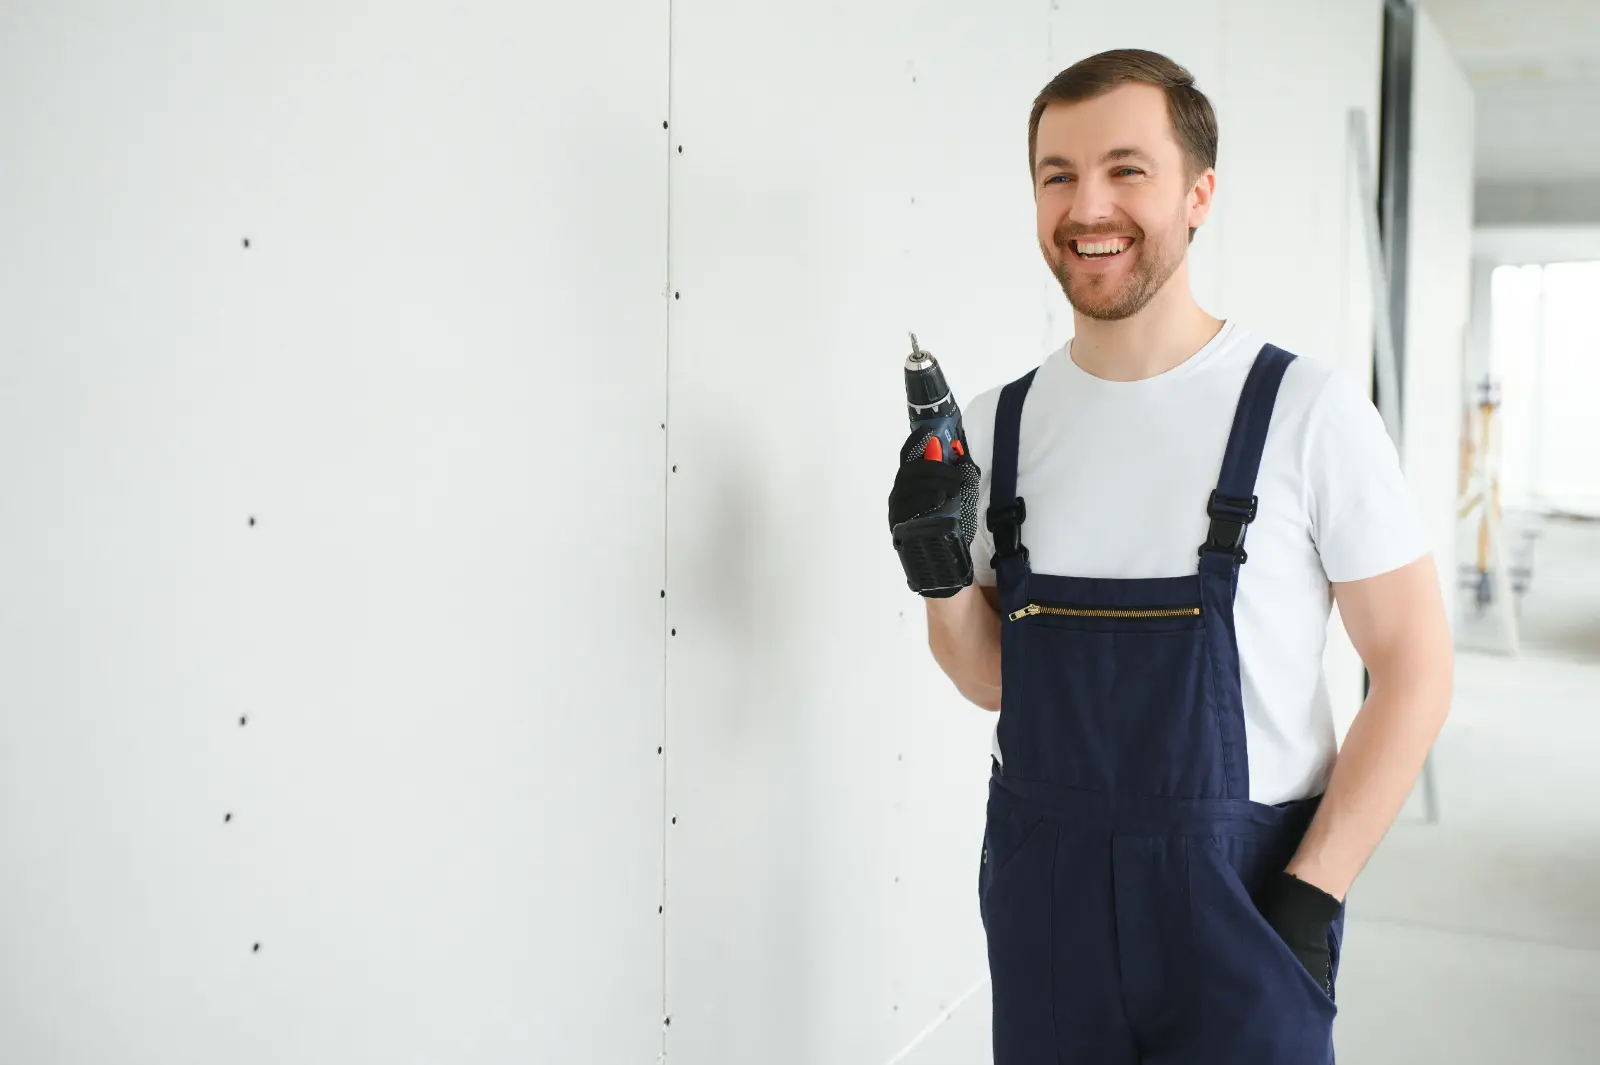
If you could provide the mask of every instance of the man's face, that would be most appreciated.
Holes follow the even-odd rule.
[[[1097,98],[1073,104],[1051,103],[1042,114],[1036,138],[1035,197],[1040,248],[1073,308],[1089,318],[1109,321],[1130,317],[1142,309],[1186,260],[1189,227],[1200,225],[1208,212],[1214,175],[1209,170],[1192,182],[1171,127],[1164,92],[1153,86],[1129,83]]]

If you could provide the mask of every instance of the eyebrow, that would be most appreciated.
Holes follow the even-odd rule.
[[[1101,157],[1101,163],[1107,163],[1128,159],[1134,159],[1153,165],[1153,160],[1145,153],[1137,148],[1129,147],[1120,147],[1109,150]],[[1036,169],[1037,173],[1051,166],[1070,169],[1072,164],[1066,158],[1056,155],[1041,158]]]

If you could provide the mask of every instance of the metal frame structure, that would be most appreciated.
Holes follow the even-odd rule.
[[[1400,447],[1402,384],[1406,361],[1405,340],[1409,249],[1409,219],[1416,11],[1413,0],[1385,0],[1383,18],[1383,43],[1376,200],[1369,194],[1368,202],[1376,202],[1379,211],[1378,227],[1383,249],[1382,261],[1387,267],[1386,308],[1390,322],[1393,348],[1393,381],[1377,380],[1375,398],[1380,408],[1394,411],[1390,432]]]
[[[1379,133],[1379,158],[1375,169],[1370,159],[1366,110],[1356,107],[1349,112],[1348,132],[1363,204],[1362,215],[1373,295],[1374,335],[1374,400],[1398,452],[1404,456],[1402,384],[1404,378],[1411,151],[1416,12],[1412,0],[1384,0],[1383,47]],[[1432,825],[1439,822],[1439,804],[1431,749],[1421,771],[1425,820]],[[1370,690],[1370,675],[1364,675],[1364,694]]]

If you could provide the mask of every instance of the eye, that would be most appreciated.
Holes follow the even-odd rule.
[[[1064,180],[1069,179],[1071,175],[1062,174],[1058,174],[1048,178],[1044,183],[1048,185],[1059,179]]]
[[[1126,174],[1138,174],[1143,172],[1136,168],[1130,167],[1125,167],[1124,168],[1120,168],[1115,172],[1119,175]]]

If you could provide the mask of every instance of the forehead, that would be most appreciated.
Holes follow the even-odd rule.
[[[1073,103],[1052,102],[1043,112],[1037,132],[1036,157],[1061,156],[1076,165],[1091,165],[1108,150],[1125,147],[1137,148],[1156,159],[1168,159],[1179,153],[1167,109],[1165,93],[1156,86],[1128,83],[1092,99]]]

